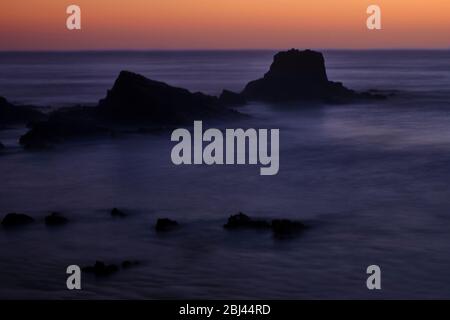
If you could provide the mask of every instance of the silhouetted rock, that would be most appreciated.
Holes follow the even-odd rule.
[[[161,218],[159,219],[158,219],[156,224],[155,227],[156,231],[160,232],[169,231],[175,228],[179,225],[177,221],[166,218]]]
[[[34,222],[34,219],[28,215],[15,213],[8,213],[3,219],[1,223],[4,227],[13,227],[30,224],[30,223]]]
[[[123,269],[128,269],[132,267],[137,266],[141,263],[140,262],[136,260],[127,260],[123,261],[121,265]]]
[[[56,143],[64,141],[68,139],[105,134],[109,133],[109,130],[98,123],[96,116],[96,111],[94,107],[71,107],[57,110],[50,114],[48,120],[40,122],[33,123],[30,130],[18,140],[26,149],[38,149],[47,148]]]
[[[282,237],[287,236],[291,236],[305,229],[306,227],[302,222],[298,221],[293,221],[286,219],[274,219],[271,224],[272,230],[276,236]]]
[[[112,264],[108,265],[101,261],[96,261],[95,265],[91,266],[83,267],[82,270],[86,272],[95,274],[97,276],[107,276],[112,274],[118,271],[119,269],[117,265]]]
[[[46,118],[45,114],[37,110],[31,106],[17,106],[10,103],[5,98],[0,96],[0,125],[8,124],[21,123],[27,123],[33,121],[38,121],[42,120]]]
[[[219,98],[220,103],[225,106],[236,107],[245,105],[247,102],[246,98],[241,94],[237,93],[227,90],[223,90]]]
[[[0,141],[0,150],[5,149],[5,147]]]
[[[113,208],[111,211],[111,216],[116,217],[125,217],[127,216],[126,213],[116,208]]]
[[[296,49],[292,49],[287,51],[277,53],[269,70],[261,79],[249,82],[242,93],[247,99],[269,101],[274,102],[306,100],[308,101],[345,102],[357,98],[369,98],[373,97],[370,93],[359,94],[343,86],[342,83],[329,81],[326,72],[324,58],[321,53],[309,50],[300,51]]]
[[[31,124],[31,129],[20,138],[20,144],[29,149],[41,149],[50,147],[54,144],[71,139],[99,135],[114,135],[117,127],[138,129],[145,127],[147,132],[154,130],[160,130],[165,127],[200,119],[213,118],[235,118],[241,114],[222,105],[218,98],[200,93],[192,93],[185,89],[173,87],[165,83],[148,79],[140,75],[126,71],[121,71],[112,88],[104,99],[100,100],[97,107],[88,107],[78,106],[56,110],[49,115],[47,121],[36,121]]]
[[[231,215],[228,220],[228,221],[224,226],[224,228],[231,229],[237,229],[241,228],[248,229],[268,229],[271,227],[269,222],[264,220],[259,220],[253,219],[246,215],[240,212],[236,215]]]
[[[156,125],[169,124],[175,124],[212,117],[236,115],[238,114],[220,106],[218,98],[200,93],[192,93],[185,89],[171,86],[165,83],[149,79],[141,75],[126,71],[121,71],[112,88],[108,91],[107,96],[99,102],[99,113],[102,118],[115,122],[126,123],[151,123]]]
[[[45,217],[45,224],[48,226],[59,226],[68,223],[68,219],[63,216],[60,213],[56,212],[52,212],[50,215]]]

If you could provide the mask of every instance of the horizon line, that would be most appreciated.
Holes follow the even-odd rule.
[[[109,48],[89,49],[85,48],[77,49],[5,49],[0,49],[0,53],[33,52],[40,52],[45,53],[56,52],[153,52],[176,52],[221,51],[283,51],[292,49],[324,51],[445,51],[450,50],[450,46],[448,47],[387,47],[379,48],[381,47],[365,48],[338,48],[326,47],[322,48],[306,47],[302,48],[296,47],[287,47],[283,49],[277,48],[131,48],[127,49],[121,48]]]

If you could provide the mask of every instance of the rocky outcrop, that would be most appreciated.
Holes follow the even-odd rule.
[[[56,212],[52,212],[51,214],[45,217],[45,224],[48,226],[60,226],[65,224],[68,223],[68,219],[65,217],[60,213]]]
[[[74,138],[98,135],[105,135],[111,133],[109,129],[97,121],[97,110],[93,107],[71,107],[57,110],[50,114],[48,120],[34,123],[29,131],[18,140],[22,146],[27,149],[40,149],[47,148],[55,144]]]
[[[104,119],[122,123],[150,123],[160,125],[175,124],[184,123],[198,119],[202,119],[213,117],[236,115],[236,113],[226,109],[221,106],[217,97],[206,95],[202,93],[192,93],[185,89],[171,86],[165,83],[149,79],[141,75],[126,71],[122,71],[119,75],[112,88],[104,99],[100,100],[98,107],[99,115]]]
[[[238,214],[230,216],[227,222],[224,226],[224,228],[229,229],[269,229],[270,227],[270,223],[264,220],[256,220],[246,215],[241,212],[238,213]]]
[[[69,139],[98,135],[112,135],[119,129],[124,130],[145,128],[146,132],[156,131],[160,128],[167,127],[200,119],[215,118],[235,118],[239,116],[238,112],[224,107],[217,97],[207,95],[200,93],[192,93],[185,89],[174,87],[162,82],[152,80],[138,74],[126,71],[122,71],[104,99],[100,100],[97,107],[87,107],[79,106],[61,109],[51,112],[47,120],[33,123],[30,131],[21,137],[20,142],[27,149],[41,149]]]
[[[34,219],[28,215],[16,213],[8,213],[3,219],[1,223],[3,227],[15,227],[29,224],[34,222]]]
[[[158,219],[155,226],[155,230],[159,232],[165,232],[173,230],[173,229],[178,227],[179,225],[177,221],[166,218],[162,218]]]
[[[255,219],[248,216],[240,212],[240,213],[230,216],[227,222],[224,226],[224,228],[232,230],[241,229],[271,230],[275,236],[281,238],[293,236],[306,229],[306,225],[299,221],[294,221],[286,219],[275,219],[271,220]]]
[[[340,82],[329,81],[326,71],[324,58],[322,53],[309,50],[300,51],[296,49],[292,49],[287,51],[277,53],[269,70],[262,78],[248,83],[242,93],[243,96],[250,100],[259,100],[271,102],[302,101],[300,100],[312,101],[335,102],[347,102],[353,99],[360,98],[376,98],[381,96],[372,95],[368,93],[360,94],[343,86]]]
[[[45,119],[46,115],[38,110],[34,107],[30,106],[22,106],[14,105],[6,100],[5,98],[0,96],[0,125],[4,125],[22,123],[27,123],[35,121],[39,121]]]

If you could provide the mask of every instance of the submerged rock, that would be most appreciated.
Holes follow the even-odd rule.
[[[303,100],[312,101],[337,102],[345,102],[357,98],[368,98],[375,97],[368,93],[360,94],[343,86],[340,82],[329,81],[327,76],[324,58],[322,53],[310,50],[301,51],[296,49],[292,49],[287,51],[277,53],[269,70],[263,78],[249,82],[241,94],[249,100],[259,100],[272,102],[295,101]]]
[[[161,218],[159,219],[158,219],[155,226],[155,230],[159,232],[162,232],[169,231],[179,226],[178,222],[177,221],[166,218]]]
[[[306,225],[299,221],[294,221],[286,219],[274,219],[271,224],[272,230],[273,231],[275,236],[283,237],[287,236],[291,236],[296,234],[306,228]]]
[[[253,219],[246,215],[241,212],[239,214],[233,215],[230,216],[227,223],[224,226],[224,228],[229,229],[237,229],[241,228],[248,229],[269,229],[270,227],[270,223],[264,220],[257,220]]]
[[[111,211],[111,216],[116,217],[126,217],[127,215],[126,213],[116,208],[113,208]]]
[[[34,222],[34,219],[28,215],[16,213],[8,213],[3,219],[1,223],[4,227],[13,227],[30,224],[30,223]]]
[[[51,214],[45,217],[45,224],[48,226],[59,226],[68,223],[68,219],[64,217],[61,213],[56,212],[52,212]]]
[[[140,262],[136,260],[126,260],[121,263],[121,267],[124,269],[128,269],[132,267],[137,266],[141,263]]]
[[[118,266],[114,264],[110,264],[108,265],[101,261],[96,261],[95,265],[91,266],[83,267],[82,270],[86,272],[95,274],[97,276],[107,276],[119,271],[119,267]]]
[[[20,123],[26,123],[34,121],[38,121],[42,120],[46,118],[45,114],[39,111],[33,106],[22,106],[14,105],[5,98],[0,96],[0,125]]]
[[[229,217],[228,222],[224,226],[224,228],[229,229],[259,229],[268,230],[273,232],[275,236],[280,237],[287,237],[292,236],[305,229],[306,227],[302,222],[298,221],[294,221],[286,219],[275,219],[271,221],[267,220],[258,219],[254,219],[240,212],[239,214],[233,215]]]

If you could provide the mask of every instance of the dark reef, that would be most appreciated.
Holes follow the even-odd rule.
[[[166,218],[160,218],[159,220],[158,218],[155,226],[155,230],[159,232],[165,232],[170,231],[179,226],[179,225],[177,221]]]
[[[27,123],[35,121],[40,121],[45,119],[46,115],[35,108],[31,106],[22,106],[14,105],[8,101],[3,97],[0,96],[0,126],[12,124],[23,123]]]
[[[229,216],[227,223],[223,227],[230,230],[244,229],[267,230],[271,230],[275,236],[280,238],[293,236],[297,234],[307,228],[306,225],[299,221],[294,221],[286,219],[276,219],[272,220],[256,219],[252,218],[241,212],[237,213],[239,214]]]
[[[230,216],[227,222],[224,226],[224,228],[229,229],[269,229],[270,227],[270,223],[264,220],[256,220],[246,215],[241,212],[238,213],[238,214]]]
[[[128,215],[124,212],[116,208],[113,208],[110,213],[112,217],[118,217],[123,218],[127,216]]]
[[[45,217],[45,224],[48,226],[60,226],[65,224],[68,223],[69,220],[60,213],[56,212],[52,212],[51,214]]]
[[[16,213],[8,213],[3,219],[1,223],[4,227],[15,227],[29,224],[34,222],[34,219],[28,215]]]

